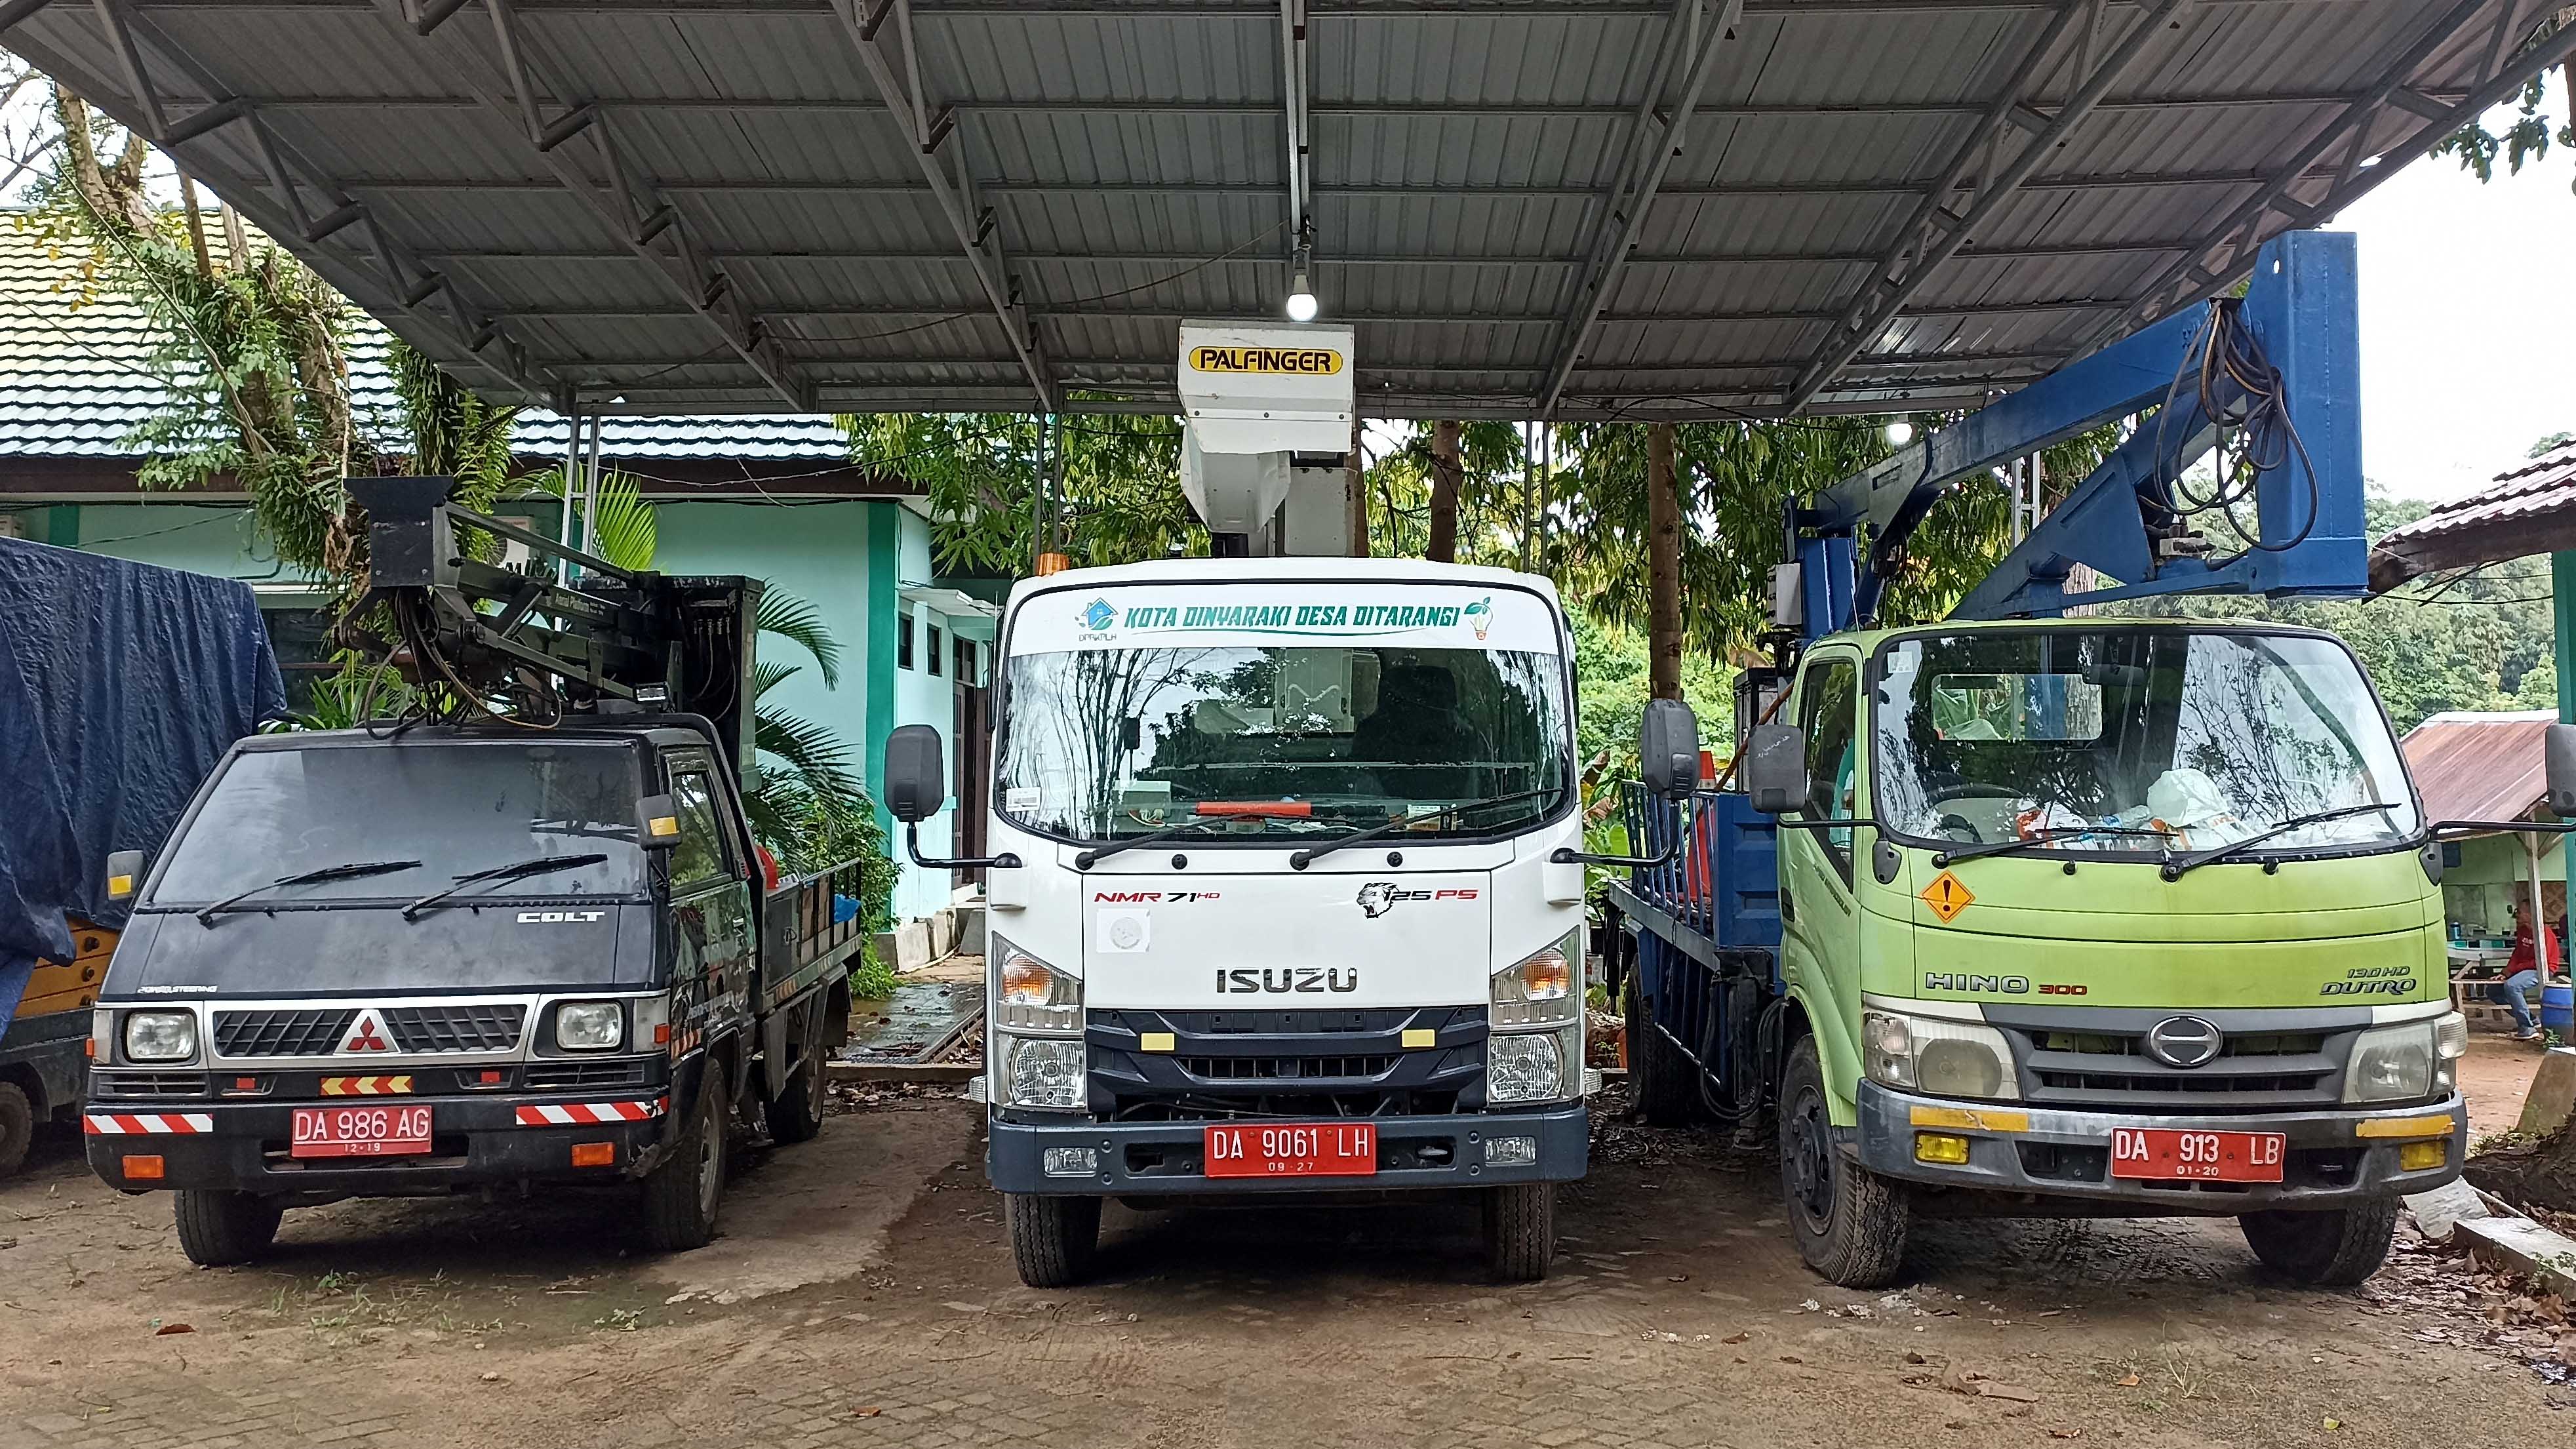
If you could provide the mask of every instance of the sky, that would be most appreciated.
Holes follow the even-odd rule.
[[[2482,184],[2451,157],[2427,157],[2402,170],[2328,225],[2359,237],[2364,465],[2367,476],[2395,496],[2447,500],[2472,490],[2521,461],[2537,438],[2576,428],[2576,286],[2569,285],[2576,244],[2576,154],[2555,147],[2539,165]],[[2553,115],[2563,116],[2563,88],[2552,85]]]

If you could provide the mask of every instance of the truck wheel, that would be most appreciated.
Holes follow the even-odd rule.
[[[216,1267],[249,1263],[262,1257],[271,1246],[282,1217],[282,1207],[276,1199],[245,1192],[226,1190],[182,1189],[175,1192],[174,1221],[185,1257],[199,1266]]]
[[[819,1134],[825,1116],[828,1081],[828,1073],[818,1045],[809,1038],[805,1060],[796,1069],[779,1098],[764,1098],[764,1117],[771,1137],[779,1146],[807,1142]]]
[[[2348,1287],[2359,1285],[2381,1267],[2393,1238],[2400,1203],[2394,1195],[2369,1198],[2351,1207],[2320,1211],[2269,1210],[2245,1214],[2239,1218],[2240,1228],[2257,1258],[2269,1268],[2305,1286]]]
[[[1483,1206],[1483,1243],[1490,1271],[1498,1280],[1510,1282],[1536,1282],[1548,1277],[1555,1243],[1555,1184],[1544,1182],[1510,1185],[1485,1190]]]
[[[1688,1125],[1697,1093],[1696,1069],[1650,1021],[1633,973],[1624,987],[1623,1000],[1630,1086],[1636,1115],[1649,1125],[1668,1128]]]
[[[1839,1285],[1852,1288],[1886,1287],[1900,1275],[1910,1219],[1910,1200],[1903,1185],[1884,1178],[1847,1159],[1837,1148],[1828,1112],[1819,1057],[1812,1037],[1803,1037],[1792,1050],[1782,1082],[1779,1133],[1783,1186],[1791,1229],[1803,1258],[1816,1272]]]
[[[34,1125],[33,1107],[24,1090],[14,1083],[0,1082],[0,1178],[5,1178],[17,1172],[23,1164],[31,1144]]]
[[[1005,1194],[1005,1204],[1018,1274],[1027,1287],[1047,1289],[1071,1287],[1087,1277],[1096,1253],[1102,1201],[1098,1197]]]
[[[657,1251],[685,1251],[704,1246],[714,1238],[725,1173],[727,1124],[717,1063],[707,1063],[689,1120],[664,1161],[643,1179],[642,1232],[648,1246]]]

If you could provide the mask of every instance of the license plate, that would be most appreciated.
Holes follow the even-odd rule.
[[[1222,1125],[1205,1128],[1205,1173],[1211,1177],[1302,1177],[1375,1175],[1378,1166],[1374,1125],[1363,1123],[1333,1123],[1309,1125]]]
[[[290,1156],[298,1158],[426,1154],[431,1149],[431,1109],[426,1106],[386,1106],[294,1108]]]
[[[2282,1182],[2286,1137],[2280,1133],[2127,1128],[2114,1128],[2110,1171],[2115,1178],[2249,1182]]]

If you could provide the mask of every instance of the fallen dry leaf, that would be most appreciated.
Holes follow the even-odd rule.
[[[2117,1387],[2132,1388],[2140,1386],[2141,1380],[2140,1376],[2136,1374],[2127,1374],[2116,1381]]]
[[[2080,1438],[2085,1433],[2082,1427],[2057,1428],[2053,1427],[2048,1429],[2048,1436],[2054,1439],[2068,1440]]]
[[[1749,1332],[1740,1331],[1719,1340],[1723,1343],[1731,1345],[1744,1343],[1749,1340]]]
[[[879,1416],[883,1410],[878,1406],[868,1406],[852,1410],[853,1417],[868,1418]]]
[[[194,1332],[193,1327],[189,1324],[181,1322],[162,1325],[155,1330],[155,1336],[164,1336],[178,1334],[189,1334]]]
[[[2039,1402],[2040,1397],[2037,1393],[2021,1387],[1990,1380],[1984,1380],[1977,1383],[1977,1393],[1982,1397],[2026,1404]]]

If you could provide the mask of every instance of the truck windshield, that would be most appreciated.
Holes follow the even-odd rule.
[[[1566,781],[1569,765],[1565,672],[1558,654],[1499,649],[1327,644],[1296,646],[1214,644],[1202,647],[1095,648],[1014,655],[1007,664],[1008,728],[997,771],[1004,813],[1017,824],[1061,837],[1105,841],[1198,821],[1281,839],[1340,834],[1410,815],[1421,817],[1420,835],[1481,836],[1515,829],[1557,813],[1547,789]],[[1441,808],[1525,791],[1538,792],[1507,806],[1461,815]]]
[[[1875,705],[1877,815],[1894,833],[1924,841],[1979,843],[2042,838],[2047,851],[2192,852],[2233,844],[2306,816],[2385,803],[2387,810],[2356,809],[2275,835],[2247,853],[2362,847],[2407,839],[2420,824],[2399,751],[2356,663],[2337,643],[2307,636],[2072,626],[1902,638],[1881,651]]]
[[[640,777],[632,749],[616,744],[442,742],[244,751],[231,760],[188,829],[175,841],[149,904],[173,909],[201,906],[293,874],[357,860],[416,861],[403,870],[284,886],[256,897],[259,903],[363,899],[409,900],[448,886],[459,876],[541,855],[597,856],[592,863],[548,875],[524,888],[547,895],[632,893],[643,877],[636,816]]]

